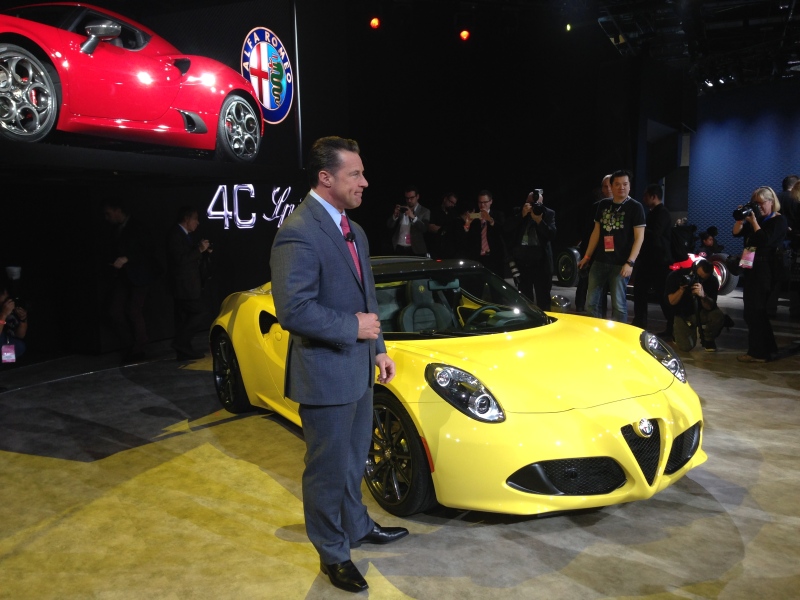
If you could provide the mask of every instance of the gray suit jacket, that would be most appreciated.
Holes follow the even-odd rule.
[[[354,262],[342,234],[318,200],[308,195],[280,227],[273,244],[270,261],[273,293],[279,324],[291,334],[286,365],[285,396],[300,404],[321,405],[347,404],[359,400],[375,379],[375,354],[386,352],[382,336],[377,340],[357,340],[358,326],[357,312],[378,312],[374,281],[370,267],[367,237],[361,227],[351,221],[351,229],[355,236],[364,283],[359,280]]]

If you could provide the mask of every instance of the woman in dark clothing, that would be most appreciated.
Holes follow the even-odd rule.
[[[745,247],[742,256],[742,265],[745,271],[745,278],[743,290],[744,319],[748,327],[748,353],[737,357],[740,362],[765,362],[778,350],[767,312],[767,304],[773,286],[777,283],[773,273],[776,250],[786,237],[788,225],[785,217],[779,213],[780,203],[772,188],[765,186],[756,189],[751,196],[751,204],[758,205],[758,210],[753,210],[744,219],[735,221],[733,228],[733,236],[745,238]]]

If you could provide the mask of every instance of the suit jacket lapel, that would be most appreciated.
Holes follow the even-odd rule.
[[[345,260],[353,276],[363,289],[363,283],[359,277],[353,260],[346,242],[341,232],[325,209],[321,206],[317,200],[309,195],[303,202],[307,202],[315,218],[320,223],[320,228],[333,242]],[[364,262],[362,258],[362,251],[358,255],[362,270],[364,273]],[[357,233],[353,231],[357,238],[358,248],[364,248],[363,242],[359,243],[360,241]]]

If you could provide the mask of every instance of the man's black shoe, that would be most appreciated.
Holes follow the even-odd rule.
[[[369,533],[359,540],[351,543],[351,547],[358,547],[362,544],[366,543],[375,544],[387,544],[406,536],[409,533],[407,529],[399,527],[381,527],[379,524],[375,523],[373,528]]]
[[[705,341],[701,343],[705,349],[706,352],[715,352],[717,351],[717,347],[715,341]]]
[[[331,583],[336,587],[349,592],[357,593],[367,589],[369,587],[366,581],[350,559],[344,562],[327,565],[320,561],[320,570],[329,577]]]
[[[204,358],[205,354],[197,352],[194,351],[188,352],[176,351],[176,360],[181,361],[196,360]]]

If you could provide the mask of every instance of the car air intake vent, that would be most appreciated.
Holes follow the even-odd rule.
[[[191,64],[191,60],[187,58],[178,58],[173,63],[176,68],[180,71],[182,76],[186,74],[189,69]]]
[[[188,111],[179,110],[184,122],[184,128],[188,133],[203,134],[207,133],[208,129],[205,123],[200,116],[196,113]]]
[[[700,421],[676,437],[669,455],[665,471],[666,474],[673,474],[683,467],[694,455],[699,447],[700,437]]]
[[[588,458],[577,458],[543,461],[525,466],[508,478],[507,483],[512,488],[529,493],[553,495],[597,495],[606,494],[622,486],[627,481],[624,472],[616,461],[608,457],[592,457]]]
[[[652,420],[653,432],[649,438],[640,437],[634,430],[632,425],[627,425],[621,429],[622,434],[629,446],[637,461],[637,462],[649,485],[653,484],[659,463],[661,442],[660,441],[660,428],[657,420]]]

